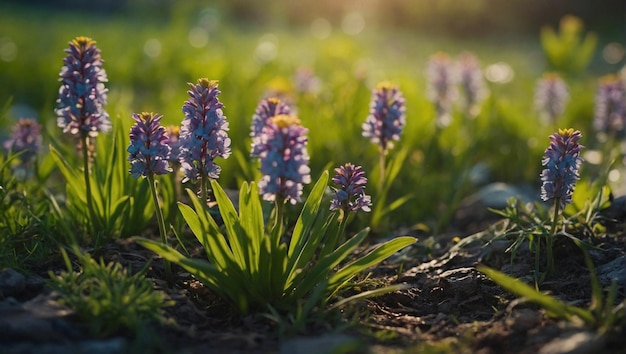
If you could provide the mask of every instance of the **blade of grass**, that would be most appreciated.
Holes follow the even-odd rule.
[[[518,296],[526,298],[527,300],[537,304],[546,310],[551,315],[555,317],[571,320],[573,315],[577,316],[587,323],[593,323],[594,319],[592,313],[583,309],[569,305],[561,301],[556,298],[542,293],[536,290],[532,287],[515,278],[509,276],[494,269],[484,266],[478,266],[477,270],[483,273],[492,280],[506,290]]]
[[[401,236],[388,241],[378,246],[365,256],[358,259],[344,266],[331,277],[329,281],[329,287],[332,288],[339,289],[343,284],[362,271],[377,264],[383,260],[389,257],[399,250],[416,242],[417,238],[406,236]]]

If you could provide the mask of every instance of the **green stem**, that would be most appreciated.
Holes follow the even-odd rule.
[[[541,251],[540,253],[541,247],[541,239],[537,237],[536,241],[535,260],[535,272],[534,276],[535,280],[535,289],[538,290],[539,286],[542,282],[542,278],[543,278],[540,273],[540,259]]]
[[[86,191],[87,207],[90,215],[91,221],[90,223],[92,235],[93,238],[96,238],[96,234],[98,229],[97,225],[98,221],[95,211],[93,207],[93,200],[90,181],[90,170],[89,157],[87,133],[82,131],[81,132],[81,144],[83,157],[84,173]]]
[[[285,207],[285,199],[282,195],[277,195],[275,200],[274,217],[274,221],[272,227],[272,232],[270,233],[274,235],[274,241],[276,246],[280,245],[281,238],[283,234]]]
[[[337,236],[335,240],[335,244],[333,248],[334,249],[339,244],[343,244],[347,239],[346,231],[349,216],[351,215],[349,211],[341,210],[341,218]]]
[[[546,249],[547,253],[547,267],[546,274],[548,275],[552,272],[554,267],[553,248],[553,239],[556,233],[558,218],[560,202],[560,198],[556,198],[555,200],[554,213],[550,233],[548,234],[547,241]]]
[[[201,187],[200,196],[202,199],[202,203],[205,208],[209,208],[207,207],[208,197],[208,178],[205,174],[201,174],[201,182],[200,189]]]
[[[162,209],[160,205],[156,188],[156,183],[155,178],[153,172],[149,172],[147,177],[149,181],[152,196],[155,207],[155,211],[161,240],[164,246],[168,246],[166,230]],[[172,273],[171,269],[171,265],[169,261],[165,260],[165,265],[166,277],[168,284],[172,285],[173,281]]]
[[[386,149],[385,149],[381,146],[379,149],[379,156],[380,174],[379,187],[378,185],[379,191],[379,193],[383,193],[383,190],[385,182],[386,166],[385,167],[386,161]]]

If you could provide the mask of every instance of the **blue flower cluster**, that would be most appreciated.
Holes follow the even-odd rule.
[[[309,158],[306,147],[308,140],[306,135],[309,131],[301,125],[299,119],[293,116],[285,115],[278,115],[269,119],[263,128],[258,140],[257,152],[261,162],[260,170],[263,175],[258,185],[264,200],[273,201],[282,199],[293,204],[301,201],[303,185],[311,182],[309,163]]]
[[[252,120],[250,136],[252,138],[251,157],[259,157],[259,146],[260,136],[264,127],[269,119],[278,115],[290,115],[290,108],[286,103],[275,97],[270,97],[261,100],[257,106],[254,114]]]
[[[541,174],[542,187],[541,188],[541,196],[542,200],[547,201],[553,199],[557,200],[560,204],[561,209],[572,202],[572,195],[576,182],[579,178],[579,168],[583,160],[580,156],[580,152],[583,147],[578,141],[582,136],[579,130],[569,129],[561,129],[556,133],[550,136],[551,143],[545,151],[544,157],[541,164],[546,167]]]
[[[546,73],[537,83],[535,89],[534,106],[541,115],[545,122],[553,124],[555,123],[557,118],[564,113],[569,96],[568,88],[564,80],[556,73]]]
[[[100,51],[96,46],[96,42],[87,37],[77,37],[69,43],[69,47],[66,51],[67,55],[64,59],[64,65],[59,75],[61,83],[56,109],[57,121],[58,126],[63,128],[63,132],[68,132],[73,135],[83,134],[94,138],[100,132],[107,132],[111,127],[109,116],[104,107],[107,102],[107,90],[104,84],[107,80],[106,73],[102,66],[103,62],[101,58]]]
[[[593,124],[595,129],[615,137],[622,137],[626,132],[626,84],[620,76],[615,74],[611,74],[600,78],[598,85],[595,100],[595,111]]]
[[[480,113],[480,105],[488,94],[488,92],[478,58],[473,53],[467,52],[463,52],[459,57],[459,76],[460,86],[464,99],[464,109],[469,118],[474,118]]]
[[[430,57],[428,62],[426,71],[427,85],[427,98],[434,103],[436,112],[436,122],[438,127],[447,127],[452,121],[452,113],[453,105],[458,96],[458,92],[456,85],[458,81],[458,77],[454,63],[447,53],[439,52]]]
[[[8,140],[4,142],[3,146],[7,151],[11,150],[14,152],[20,152],[19,159],[25,165],[31,162],[36,156],[41,146],[42,141],[41,130],[41,125],[33,119],[28,118],[21,119],[14,125],[11,136]]]
[[[372,98],[370,104],[370,113],[362,127],[364,137],[369,138],[371,142],[380,146],[381,151],[385,152],[393,147],[393,141],[399,141],[403,129],[406,124],[405,105],[405,100],[398,87],[386,81],[377,84],[377,88],[372,93]]]
[[[356,212],[360,210],[367,212],[371,211],[371,197],[365,194],[364,190],[368,180],[361,166],[356,166],[350,163],[347,163],[335,169],[335,175],[332,180],[337,186],[333,200],[331,202],[330,210],[342,210],[346,212]]]
[[[188,93],[190,97],[184,104],[182,110],[184,114],[180,134],[180,157],[181,167],[185,174],[183,181],[198,181],[204,175],[217,180],[222,168],[213,162],[217,158],[228,158],[231,153],[230,145],[231,141],[227,134],[228,124],[222,110],[223,104],[219,101],[217,96],[222,92],[218,90],[218,82],[214,80],[209,80],[205,78],[200,78],[197,85],[191,84]]]
[[[168,143],[168,137],[164,128],[160,124],[162,116],[158,114],[144,112],[140,114],[133,114],[132,116],[135,121],[134,125],[130,128],[130,144],[127,150],[129,154],[128,161],[129,159],[131,167],[129,172],[135,178],[152,174],[166,174],[172,171],[168,163],[171,153],[171,149]]]

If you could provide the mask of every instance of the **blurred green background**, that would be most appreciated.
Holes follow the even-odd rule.
[[[218,162],[223,168],[221,183],[235,189],[242,180],[257,179],[254,168],[246,167],[251,117],[259,100],[270,92],[285,94],[309,130],[309,150],[314,180],[329,163],[337,165],[349,161],[375,172],[378,151],[361,137],[361,125],[368,113],[371,90],[378,81],[389,80],[399,85],[407,100],[407,128],[396,150],[405,149],[408,155],[401,172],[390,191],[390,200],[413,192],[414,198],[393,215],[392,226],[409,226],[421,220],[436,220],[453,208],[455,200],[472,192],[477,186],[465,185],[458,178],[474,165],[485,164],[490,172],[487,180],[529,184],[538,187],[541,156],[555,127],[541,125],[532,108],[534,82],[549,68],[538,37],[543,26],[557,27],[564,14],[576,15],[584,22],[584,31],[596,33],[598,41],[590,66],[584,71],[567,76],[572,99],[558,126],[572,126],[587,135],[591,126],[596,78],[620,70],[624,64],[625,15],[623,1],[541,0],[360,0],[248,1],[100,0],[18,1],[5,0],[0,3],[0,104],[8,107],[0,119],[0,140],[5,138],[17,117],[36,117],[45,125],[45,135],[60,137],[53,111],[59,86],[58,76],[69,40],[79,35],[93,37],[101,50],[109,80],[109,112],[115,124],[130,125],[132,112],[153,111],[163,114],[165,124],[180,124],[182,103],[187,99],[187,83],[202,77],[219,80],[234,149],[240,157]],[[435,138],[434,109],[425,96],[425,69],[428,58],[440,50],[454,57],[466,50],[475,53],[486,71],[491,94],[479,117],[470,125],[459,117]],[[311,72],[316,84],[307,91],[298,91],[296,73]],[[440,161],[429,166],[426,155],[435,140]]]

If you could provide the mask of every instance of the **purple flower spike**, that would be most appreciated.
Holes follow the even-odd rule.
[[[135,122],[130,131],[130,144],[127,150],[130,153],[128,159],[131,165],[130,174],[135,178],[152,174],[166,174],[172,171],[168,163],[171,152],[171,148],[168,144],[168,138],[164,127],[160,126],[160,122],[162,118],[160,114],[142,112],[141,114],[133,114],[132,116]]]
[[[557,133],[550,136],[551,141],[550,146],[546,149],[542,165],[547,167],[541,172],[541,179],[543,183],[541,189],[541,196],[542,200],[547,201],[551,199],[558,199],[561,208],[572,202],[572,195],[576,182],[579,178],[579,168],[583,160],[580,156],[580,150],[584,147],[577,142],[582,137],[581,132],[577,130],[571,129],[560,129]]]
[[[559,116],[562,115],[565,109],[569,96],[568,88],[564,80],[557,73],[546,73],[537,83],[535,90],[535,107],[545,121],[554,124]]]
[[[386,81],[378,84],[377,88],[373,91],[370,106],[370,113],[365,122],[362,126],[363,130],[362,136],[369,138],[372,143],[378,144],[383,152],[385,152],[393,147],[393,141],[399,141],[402,130],[406,124],[405,107],[405,100],[402,94],[397,87]]]
[[[626,133],[626,86],[624,81],[619,75],[608,75],[601,78],[599,81],[595,98],[595,111],[593,125],[597,131],[603,132],[615,137],[619,137]]]
[[[308,140],[306,136],[308,130],[300,125],[299,119],[293,116],[279,115],[269,119],[267,123],[263,128],[260,136],[258,150],[261,163],[260,171],[263,175],[258,184],[260,193],[266,201],[274,201],[279,198],[294,204],[301,201],[303,184],[311,183],[310,170],[308,165],[309,157],[306,148]]]
[[[487,95],[487,90],[479,62],[475,55],[469,52],[463,52],[459,58],[459,65],[460,85],[464,95],[464,108],[469,117],[476,117],[480,111],[480,105]]]
[[[263,128],[267,123],[268,120],[273,117],[279,115],[290,115],[290,108],[286,103],[275,97],[270,97],[260,101],[253,116],[250,135],[252,139],[251,157],[259,157],[258,147],[260,140],[259,136],[262,132]]]
[[[27,118],[25,119],[21,119],[14,125],[10,139],[4,142],[3,146],[7,150],[11,150],[14,152],[22,152],[19,157],[22,163],[26,165],[34,159],[40,148],[42,140],[41,133],[41,126],[33,119]]]
[[[451,123],[453,104],[457,98],[458,94],[456,87],[458,81],[457,74],[455,70],[455,66],[448,54],[440,52],[433,55],[428,62],[426,72],[427,84],[427,98],[435,104],[436,114],[436,123],[438,127],[442,128],[447,126]]]
[[[111,127],[109,116],[104,107],[107,102],[107,90],[103,83],[107,81],[106,73],[102,66],[103,62],[100,55],[100,50],[95,46],[96,42],[89,38],[80,36],[69,42],[69,48],[65,51],[68,55],[64,59],[64,65],[59,75],[61,83],[56,111],[58,127],[63,128],[63,132],[68,132],[73,135],[84,134],[95,138],[100,132],[107,132]]]
[[[169,138],[168,143],[171,149],[171,153],[168,161],[172,163],[179,163],[179,159],[181,147],[180,136],[180,126],[170,125],[166,127],[166,132]]]
[[[368,213],[372,204],[370,196],[365,194],[364,190],[367,183],[367,180],[361,166],[355,166],[349,163],[334,169],[336,174],[332,180],[339,188],[335,188],[335,196],[331,203],[330,210],[336,210],[340,209],[346,212],[357,212],[361,210]]]
[[[187,92],[191,98],[185,102],[182,110],[185,116],[182,122],[180,134],[180,142],[181,146],[180,155],[181,166],[185,174],[183,181],[199,181],[202,175],[217,179],[221,171],[220,167],[213,162],[217,158],[228,158],[231,153],[230,145],[231,141],[227,134],[228,128],[228,123],[222,111],[223,104],[218,100],[218,96],[221,92],[218,88],[218,81],[200,78],[197,85],[189,83],[191,89]]]

